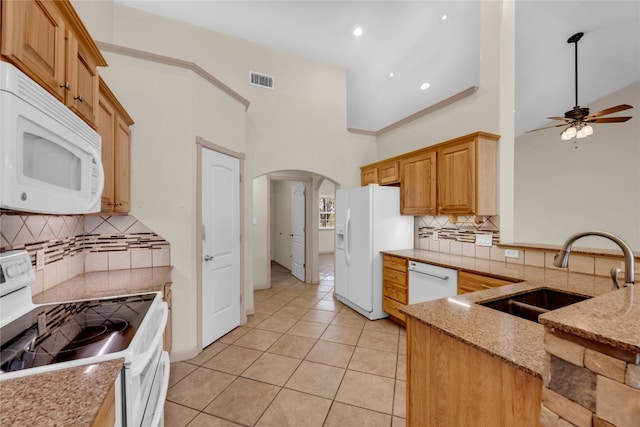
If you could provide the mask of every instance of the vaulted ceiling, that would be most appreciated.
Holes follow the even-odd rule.
[[[348,128],[376,131],[479,83],[480,39],[480,1],[304,1],[225,1],[115,0],[126,5],[212,29],[258,43],[345,68],[347,72]],[[640,1],[534,1],[516,0],[516,104],[515,119],[516,135],[547,123],[546,117],[562,115],[574,106],[574,46],[566,42],[572,34],[581,31],[586,34],[579,44],[579,103],[584,106],[640,79]],[[360,37],[354,36],[353,31],[359,25],[364,30]],[[629,100],[633,106],[640,109],[640,100]],[[429,89],[420,90],[422,83],[430,83]]]

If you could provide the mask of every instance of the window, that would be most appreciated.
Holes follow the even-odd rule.
[[[320,220],[319,227],[321,229],[334,229],[335,223],[335,195],[321,195],[319,198],[319,222]]]

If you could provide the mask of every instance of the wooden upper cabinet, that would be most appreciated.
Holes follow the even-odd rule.
[[[361,186],[366,186],[369,184],[378,184],[378,170],[377,166],[366,166],[361,168]]]
[[[97,107],[99,79],[97,68],[93,59],[79,43],[72,33],[67,30],[67,76],[69,77],[70,85],[66,93],[65,103],[88,123],[95,123],[97,111]]]
[[[2,33],[1,52],[4,57],[19,68],[64,103],[65,89],[65,26],[61,15],[52,2],[34,1],[6,1],[2,0]]]
[[[388,160],[390,161],[379,162],[361,167],[361,185],[365,186],[372,183],[382,185],[394,185],[400,183],[399,160]]]
[[[97,102],[97,115],[96,119],[97,129],[102,139],[102,160],[105,178],[105,182],[101,202],[101,214],[120,214],[128,213],[130,209],[130,176],[131,170],[130,161],[131,139],[130,127],[134,122],[103,80],[99,78],[99,94]]]
[[[386,185],[395,184],[400,181],[399,162],[397,161],[388,161],[383,163],[378,166],[378,183],[381,185]]]
[[[101,159],[103,164],[104,174],[104,187],[101,200],[101,212],[107,213],[113,210],[113,204],[115,199],[114,188],[114,167],[115,145],[116,114],[115,107],[110,97],[101,90],[98,100],[98,106],[96,120],[97,130],[101,137],[102,147]],[[100,85],[102,88],[102,79]]]
[[[438,155],[438,213],[442,215],[455,214],[473,214],[476,200],[475,185],[476,176],[475,169],[476,168],[475,157],[474,142],[471,140],[444,147],[439,150]]]
[[[400,162],[401,190],[401,213],[405,215],[435,215],[437,203],[436,182],[437,166],[436,162],[437,156],[436,150],[425,150],[403,158]]]
[[[2,13],[1,52],[4,59],[12,63],[75,112],[91,126],[95,128],[95,115],[97,114],[98,66],[107,66],[106,62],[69,1],[35,0],[8,1],[2,0]]]

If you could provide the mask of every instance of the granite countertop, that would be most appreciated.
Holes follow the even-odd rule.
[[[156,267],[92,272],[79,275],[71,279],[33,296],[33,302],[37,304],[106,297],[136,293],[162,291],[164,285],[171,282],[171,267]]]
[[[46,373],[0,381],[0,426],[63,426],[67,425],[88,426],[92,425],[105,398],[123,366],[124,359],[120,358],[100,363],[58,370]]]
[[[611,279],[602,277],[551,269],[460,256],[422,250],[404,250],[400,251],[384,251],[384,253],[404,257],[408,259],[495,277],[523,281],[514,284],[438,300],[401,307],[400,311],[415,319],[518,367],[539,378],[543,370],[544,352],[543,342],[545,326],[474,303],[490,300],[539,288],[551,288],[596,297],[543,315],[540,320],[547,326],[627,350],[640,349],[640,308],[636,305],[630,305],[629,289],[612,291]]]

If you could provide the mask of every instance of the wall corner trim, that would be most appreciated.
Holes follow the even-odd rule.
[[[97,46],[102,50],[114,53],[154,62],[177,67],[187,69],[192,71],[237,101],[245,106],[245,111],[247,111],[250,105],[250,101],[243,97],[228,86],[195,63],[168,56],[161,55],[145,51],[109,43],[100,41],[96,41]]]

